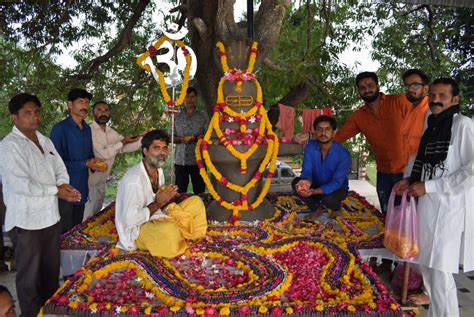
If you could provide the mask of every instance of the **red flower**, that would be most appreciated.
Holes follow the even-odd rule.
[[[198,168],[204,168],[204,164],[202,160],[197,160],[197,164]]]
[[[220,182],[222,185],[227,186],[228,182],[228,181],[223,175],[220,180]]]
[[[167,314],[171,311],[167,308],[169,307],[162,306],[164,307],[160,307],[157,312],[159,313],[157,314],[163,315]]]
[[[174,100],[168,100],[170,101],[166,102],[169,106],[174,106],[175,104]]]
[[[242,196],[241,194],[241,199],[242,201],[246,201],[248,198],[249,197],[245,194],[243,194]]]
[[[251,53],[257,53],[258,49],[257,51],[257,48],[252,48],[251,51]]]
[[[150,46],[148,49],[148,51],[152,56],[156,54],[157,50],[154,46]]]
[[[57,303],[63,304],[65,305],[69,303],[69,299],[67,295],[63,295],[59,297],[57,301],[59,302]]]
[[[225,52],[221,52],[220,51],[219,56],[222,57],[226,56],[226,53]]]
[[[195,297],[188,297],[185,299],[186,303],[193,303],[197,302],[197,298]]]
[[[237,220],[238,222],[238,217],[236,215],[232,215],[229,220],[229,223],[233,225],[233,223],[234,225]],[[218,202],[222,203],[221,200]]]
[[[268,172],[267,174],[267,178],[273,178],[273,174],[274,175],[272,172]]]
[[[189,55],[189,51],[184,47],[181,48],[185,56]]]
[[[202,141],[201,144],[201,149],[203,150],[207,150],[208,148],[208,143],[206,141]]]
[[[239,199],[235,200],[234,200],[232,204],[235,206],[241,206],[242,204],[241,200]]]
[[[283,311],[284,310],[280,307],[278,306],[271,308],[271,312],[272,316],[279,317],[282,315]]]

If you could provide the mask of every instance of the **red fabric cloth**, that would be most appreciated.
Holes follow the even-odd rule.
[[[303,133],[312,132],[314,131],[313,127],[313,123],[315,119],[319,116],[323,114],[323,111],[320,109],[305,109],[304,108],[302,117],[303,123]]]
[[[281,130],[282,137],[284,137],[292,139],[293,137],[294,131],[295,109],[292,107],[287,106],[283,104],[278,104],[279,108],[279,120],[275,126]]]

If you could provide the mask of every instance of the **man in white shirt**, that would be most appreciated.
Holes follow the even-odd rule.
[[[128,136],[124,137],[107,125],[110,119],[110,112],[109,105],[104,101],[98,101],[93,106],[93,111],[94,121],[90,126],[91,128],[94,156],[104,160],[107,165],[107,170],[102,173],[94,173],[90,170],[88,182],[89,190],[89,198],[85,206],[83,222],[96,213],[101,210],[105,197],[106,182],[111,172],[115,157],[119,153],[132,152],[140,149],[140,140],[139,136]]]
[[[419,222],[420,244],[420,253],[416,259],[420,266],[423,276],[424,284],[431,300],[431,304],[428,313],[428,317],[450,317],[459,316],[457,291],[453,275],[458,273],[460,263],[465,273],[474,269],[474,124],[469,118],[460,114],[460,90],[456,82],[449,78],[439,78],[431,84],[429,95],[429,106],[432,114],[428,117],[428,125],[421,139],[420,144],[410,177],[399,182],[395,188],[399,192],[409,188],[409,194],[418,198],[417,213]]]
[[[176,185],[166,186],[162,168],[169,152],[168,147],[170,140],[166,132],[159,130],[153,130],[145,135],[141,140],[143,160],[128,170],[119,183],[117,194],[115,222],[119,238],[118,247],[124,250],[131,251],[138,249],[148,251],[155,256],[171,258],[183,253],[188,247],[186,239],[194,240],[202,238],[206,235],[207,223],[204,204],[198,196],[189,197],[178,204],[169,202],[178,196],[178,189]]]
[[[61,229],[58,205],[58,197],[67,201],[74,202],[80,201],[81,197],[79,191],[69,185],[69,178],[65,165],[50,139],[37,132],[41,122],[40,108],[41,104],[38,98],[33,95],[23,93],[15,96],[9,101],[9,108],[14,125],[11,132],[5,137],[0,145],[0,164],[2,172],[2,177],[4,198],[7,209],[5,224],[5,230],[10,232],[15,250],[15,258],[17,267],[16,286],[22,316],[36,316],[47,299],[52,296],[58,287],[58,283],[60,260],[60,239]]]

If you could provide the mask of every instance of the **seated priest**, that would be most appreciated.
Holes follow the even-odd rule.
[[[162,167],[168,155],[170,139],[167,133],[161,130],[155,130],[148,132],[142,139],[141,144],[143,160],[129,169],[119,183],[117,193],[115,222],[119,237],[118,247],[123,250],[132,251],[137,249],[149,251],[153,256],[171,258],[184,253],[188,246],[186,240],[196,240],[204,237],[207,229],[207,223],[204,204],[199,196],[193,196],[186,199],[179,204],[172,202],[179,194],[176,186],[172,185],[166,186]]]
[[[292,187],[301,198],[308,206],[312,213],[307,216],[307,220],[315,220],[325,213],[330,211],[330,216],[334,218],[340,215],[341,201],[347,196],[348,188],[348,175],[351,163],[351,157],[349,152],[340,144],[332,140],[336,133],[337,126],[336,121],[333,117],[323,115],[316,118],[313,123],[315,140],[311,140],[305,148],[301,176],[293,180]]]

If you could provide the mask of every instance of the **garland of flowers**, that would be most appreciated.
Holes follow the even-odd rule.
[[[217,103],[208,129],[203,139],[199,140],[195,149],[197,163],[202,177],[213,198],[223,207],[232,211],[231,223],[238,219],[239,211],[255,209],[262,203],[269,189],[272,177],[275,170],[279,146],[278,138],[273,131],[265,110],[262,106],[263,104],[262,88],[252,72],[254,67],[257,50],[257,42],[252,44],[248,70],[229,69],[224,45],[220,42],[215,45],[219,48],[221,64],[225,75],[219,80]],[[233,156],[240,160],[240,170],[242,174],[247,173],[247,161],[255,152],[262,143],[267,142],[267,150],[265,156],[251,180],[243,186],[232,183],[217,170],[213,163],[207,147],[212,144],[211,137],[214,131],[220,141]],[[223,86],[226,81],[234,82],[237,86],[244,81],[253,81],[257,89],[256,100],[251,108],[245,113],[238,113],[231,109],[224,99]],[[247,133],[247,123],[256,120],[260,120],[257,137],[246,151],[242,152],[236,149],[232,143],[224,134],[219,124],[227,114],[229,122],[238,122],[242,133]],[[225,201],[217,192],[211,182],[206,170],[206,165],[214,177],[224,186],[236,192],[241,193],[241,198],[231,202]],[[253,203],[248,203],[248,192],[255,186],[262,176],[268,163],[270,165],[266,180],[260,193]]]
[[[166,36],[161,36],[153,45],[149,47],[147,51],[141,54],[137,59],[137,64],[146,71],[151,72],[150,66],[143,63],[145,59],[156,54],[161,45],[166,41],[175,42],[183,52],[186,60],[186,64],[184,72],[183,85],[180,92],[179,96],[177,100],[172,100],[167,90],[163,73],[157,67],[155,70],[159,77],[159,81],[160,89],[163,95],[166,104],[171,107],[180,106],[184,102],[189,81],[189,77],[191,65],[191,57],[189,52],[186,48],[184,42],[180,40],[176,41],[170,39]]]

